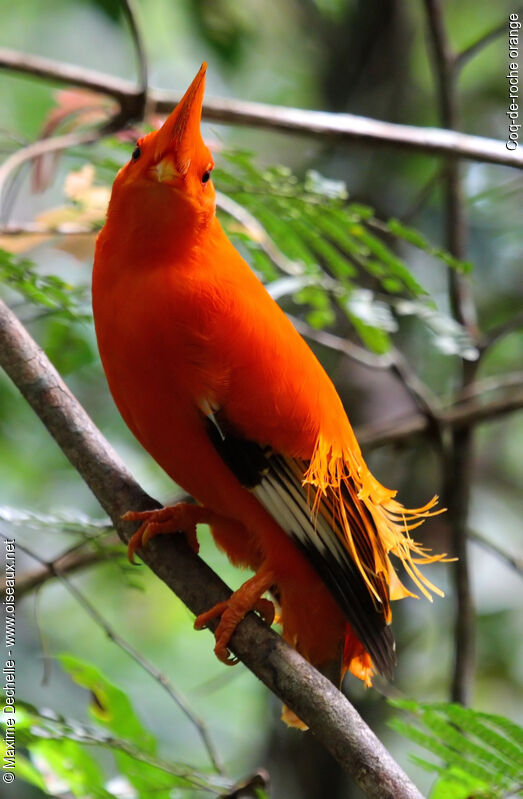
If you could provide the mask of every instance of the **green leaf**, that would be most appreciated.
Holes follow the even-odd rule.
[[[348,197],[347,187],[344,181],[330,179],[325,177],[315,170],[308,170],[305,177],[304,186],[304,191],[314,194],[318,194],[330,198],[334,198],[344,200]]]
[[[454,750],[445,743],[434,736],[429,735],[421,730],[416,726],[396,718],[389,722],[390,726],[405,737],[416,743],[434,754],[438,755],[446,763],[460,768],[476,778],[483,781],[487,784],[491,781],[492,775],[487,769],[475,762],[469,760],[458,751]]]
[[[91,318],[90,308],[87,307],[87,289],[85,285],[73,287],[56,276],[40,274],[34,263],[28,259],[21,257],[0,249],[0,281],[21,295],[25,301],[44,309],[49,313],[54,313],[69,321],[74,320],[87,320]]]
[[[56,657],[74,682],[91,692],[93,700],[89,707],[90,715],[98,722],[112,731],[116,734],[136,743],[145,751],[151,752],[155,751],[155,739],[144,727],[134,710],[130,701],[124,692],[104,677],[97,667],[68,654],[61,654]]]
[[[69,374],[82,367],[92,364],[97,357],[86,337],[79,332],[77,328],[59,317],[50,318],[46,331],[43,347],[52,362],[63,376]]]
[[[35,767],[25,756],[21,754],[20,750],[23,745],[23,740],[24,736],[20,734],[20,729],[18,726],[18,717],[17,719],[16,741],[18,750],[16,753],[16,777],[21,779],[39,788],[44,792],[46,788],[45,783],[40,773]],[[6,756],[7,746],[3,736],[0,742],[0,759],[5,765],[4,757]],[[2,718],[3,735],[5,735],[6,730],[10,729],[5,723],[5,714]]]
[[[465,274],[470,272],[473,268],[471,263],[456,258],[444,250],[437,248],[430,244],[420,232],[410,227],[405,225],[396,219],[390,219],[387,223],[387,227],[391,234],[398,238],[403,239],[417,248],[441,260],[447,265],[455,270]]]
[[[316,329],[322,329],[334,323],[336,318],[335,314],[331,307],[315,310],[311,311],[306,314],[306,320],[310,326]]]
[[[108,518],[102,519],[96,519],[78,511],[46,514],[8,506],[0,506],[0,521],[15,525],[20,525],[38,530],[45,529],[51,531],[58,529],[65,532],[71,532],[83,534],[86,539],[90,539],[104,532],[108,532],[114,528]]]
[[[434,786],[430,794],[430,799],[470,799],[473,797],[486,799],[493,795],[484,783],[472,777],[468,774],[456,768],[444,769],[444,772]]]
[[[518,768],[499,757],[494,753],[475,743],[455,726],[445,721],[437,710],[429,708],[423,712],[423,720],[426,727],[437,735],[440,739],[445,741],[447,745],[452,747],[464,754],[468,754],[477,763],[482,762],[491,768],[493,773],[499,772],[501,774],[505,773],[510,776],[517,778],[520,772]],[[470,735],[471,730],[468,724],[466,728]]]
[[[111,752],[117,764],[120,774],[127,778],[136,789],[139,797],[148,797],[153,795],[162,799],[172,799],[172,787],[186,788],[190,786],[203,789],[215,795],[221,795],[230,783],[223,778],[206,775],[187,765],[161,759],[128,739],[119,737],[75,720],[68,720],[51,711],[39,711],[20,700],[17,705],[17,741],[20,747],[26,747],[34,756],[36,769],[42,764],[44,781],[49,773],[66,782],[64,790],[68,787],[76,795],[85,799],[92,797],[107,799],[111,796],[104,787],[105,777],[99,765],[85,747],[101,747]]]
[[[489,722],[494,726],[498,727],[518,745],[523,750],[523,728],[507,718],[499,715],[482,713],[481,712],[477,714],[477,718]]]
[[[377,354],[385,354],[390,348],[391,344],[390,339],[386,332],[364,322],[360,318],[349,311],[347,315],[352,322],[355,329],[364,344],[372,351]]]
[[[436,308],[425,302],[418,300],[401,299],[394,301],[395,312],[400,316],[414,316],[423,321],[433,337],[434,344],[441,353],[448,355],[456,355],[466,360],[473,361],[479,357],[479,350],[464,327],[449,316],[442,313]]]
[[[68,654],[62,654],[57,657],[64,669],[76,683],[89,690],[94,698],[88,709],[91,716],[118,736],[136,744],[142,752],[152,755],[156,754],[156,742],[154,737],[143,725],[134,710],[130,701],[124,692],[104,677],[98,668]],[[164,773],[149,765],[138,761],[124,752],[116,751],[114,755],[120,771],[127,776],[133,785],[140,790],[150,789],[153,785],[159,799],[169,799],[166,790],[171,783]]]
[[[457,797],[474,797],[486,799],[499,799],[503,796],[515,794],[521,786],[521,776],[523,772],[523,729],[505,717],[481,713],[456,704],[440,703],[419,703],[413,700],[390,700],[391,705],[412,715],[416,723],[412,724],[399,717],[392,718],[389,725],[405,737],[441,758],[441,765],[413,756],[412,760],[425,769],[437,773],[439,777],[431,794],[431,799],[453,799]],[[427,734],[422,728],[428,729],[431,734]]]
[[[482,715],[456,704],[446,706],[447,715],[451,721],[468,731],[488,745],[494,750],[506,757],[510,764],[517,764],[523,773],[523,740],[519,740],[519,746],[492,728],[496,725],[495,716],[486,715],[485,719],[486,723],[482,723]],[[507,719],[502,718],[502,731],[506,731],[507,722],[512,732],[516,732],[516,737],[521,734],[521,728],[513,724]]]
[[[49,770],[58,778],[64,782],[73,795],[82,799],[91,796],[97,799],[110,799],[114,796],[104,788],[105,777],[103,771],[95,759],[79,744],[72,740],[41,740],[30,745],[31,752],[37,763],[41,758],[45,761]]]
[[[279,274],[277,269],[267,253],[260,248],[258,244],[252,242],[248,244],[248,248],[251,255],[252,268],[261,275],[265,282],[270,283],[271,281],[275,281]]]
[[[360,227],[357,236],[367,247],[372,254],[386,267],[387,274],[398,278],[403,284],[405,288],[415,296],[424,295],[427,293],[415,279],[405,265],[384,243],[371,233],[365,227]]]
[[[30,784],[34,785],[45,793],[46,791],[46,784],[41,774],[29,759],[17,752],[16,759],[16,774],[17,778],[21,779]]]
[[[215,170],[216,183],[226,195],[242,206],[261,224],[280,252],[302,268],[303,274],[314,276],[319,289],[342,307],[341,297],[368,286],[371,279],[371,290],[380,296],[372,313],[349,312],[347,316],[363,342],[375,351],[383,354],[390,346],[389,334],[397,328],[392,311],[400,298],[412,303],[411,312],[434,333],[433,342],[443,353],[473,359],[477,357],[477,351],[461,326],[432,306],[425,291],[406,264],[390,247],[382,235],[409,243],[443,261],[445,265],[465,271],[467,266],[429,244],[422,234],[396,220],[384,223],[376,219],[373,207],[356,203],[346,204],[346,188],[341,182],[327,179],[315,172],[307,173],[304,180],[300,180],[284,167],[271,167],[260,171],[254,163],[252,154],[239,151],[221,153],[227,167]],[[230,220],[227,225],[229,234],[245,245],[258,269],[271,283],[275,283],[275,274],[268,275],[267,252],[258,256],[252,242],[246,245],[245,232],[238,232],[238,223]],[[317,326],[326,326],[334,320],[332,312],[315,312],[307,311],[308,321]],[[387,304],[391,306],[386,316],[382,310]]]
[[[368,205],[357,203],[351,203],[348,208],[349,213],[361,220],[366,220],[372,218],[374,215],[374,209]]]

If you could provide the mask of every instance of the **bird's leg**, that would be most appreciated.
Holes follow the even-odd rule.
[[[216,644],[214,650],[216,655],[220,660],[228,665],[233,665],[238,662],[237,658],[232,657],[227,647],[232,636],[238,625],[249,611],[257,611],[270,626],[273,622],[275,613],[273,603],[261,596],[275,583],[275,577],[272,571],[262,566],[256,574],[246,582],[225,601],[217,604],[208,611],[199,615],[196,619],[194,625],[195,629],[203,629],[210,621],[218,616],[222,616],[215,631]]]
[[[140,521],[141,525],[128,542],[128,555],[130,562],[134,564],[134,555],[137,549],[144,547],[150,539],[159,534],[166,534],[183,533],[194,552],[198,554],[199,546],[196,534],[196,525],[201,523],[206,524],[212,524],[223,520],[223,517],[204,507],[184,502],[175,505],[149,511],[138,512],[130,511],[121,516],[124,521]]]

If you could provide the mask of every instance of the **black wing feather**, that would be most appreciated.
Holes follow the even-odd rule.
[[[391,677],[396,660],[393,634],[376,600],[371,594],[358,567],[341,541],[322,514],[312,514],[306,491],[296,476],[296,462],[274,453],[268,448],[238,436],[230,427],[221,411],[208,420],[208,434],[220,456],[242,484],[254,492],[260,501],[288,534],[312,565],[336,601],[361,642],[370,655],[377,670],[387,677]],[[354,508],[353,523],[357,523],[360,508]]]

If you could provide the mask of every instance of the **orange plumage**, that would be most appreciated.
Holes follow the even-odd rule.
[[[120,170],[114,185],[106,223],[98,239],[93,276],[93,306],[100,353],[113,397],[131,431],[172,478],[199,502],[199,507],[184,505],[142,516],[143,524],[130,545],[131,554],[155,533],[182,530],[192,537],[196,523],[209,522],[216,541],[233,563],[256,572],[228,602],[196,620],[200,627],[213,615],[221,615],[215,652],[229,663],[228,641],[239,620],[253,607],[271,620],[270,604],[261,596],[269,590],[279,606],[284,637],[311,662],[338,681],[347,668],[369,684],[373,669],[390,675],[395,659],[390,623],[390,600],[410,594],[399,581],[389,556],[397,557],[421,592],[437,591],[415,565],[436,560],[410,538],[409,531],[431,514],[435,499],[422,508],[408,511],[369,472],[335,388],[319,362],[223,232],[215,213],[215,192],[209,176],[214,162],[199,133],[205,71],[204,64],[180,103],[160,130],[141,138],[130,162]]]

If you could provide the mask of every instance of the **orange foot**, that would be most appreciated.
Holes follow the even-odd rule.
[[[199,548],[196,533],[196,525],[200,523],[212,524],[221,517],[206,508],[183,502],[155,510],[141,512],[129,511],[122,516],[123,521],[140,521],[141,525],[131,538],[128,544],[128,556],[131,563],[135,563],[134,558],[135,552],[146,545],[150,539],[160,534],[184,533],[193,551],[198,554]]]
[[[257,611],[270,626],[273,622],[275,613],[273,603],[261,597],[275,582],[274,574],[263,567],[256,575],[247,581],[225,601],[217,604],[208,611],[199,615],[194,622],[195,629],[199,630],[207,626],[210,621],[218,616],[222,616],[215,631],[216,644],[214,651],[219,660],[228,665],[235,665],[239,660],[232,656],[228,649],[229,642],[238,625],[249,611]]]

